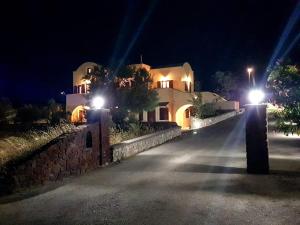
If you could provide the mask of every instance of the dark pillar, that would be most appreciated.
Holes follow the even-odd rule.
[[[94,123],[98,123],[99,125],[99,143],[100,157],[99,161],[100,165],[104,165],[109,163],[112,161],[112,157],[109,142],[109,110],[105,109],[101,109],[99,110],[88,110],[87,113],[87,120],[89,124]]]
[[[247,172],[257,174],[265,174],[269,173],[269,161],[268,150],[267,123],[266,104],[261,104],[255,105],[250,104],[246,106],[246,112],[247,116],[246,127],[246,141],[247,163]]]

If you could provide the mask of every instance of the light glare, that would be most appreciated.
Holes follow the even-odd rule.
[[[92,103],[92,107],[96,109],[101,109],[104,105],[105,101],[104,101],[103,97],[98,96],[94,98],[93,97]]]
[[[265,95],[263,91],[257,89],[255,90],[251,90],[248,95],[248,97],[249,101],[253,104],[257,104],[261,103],[264,99]]]

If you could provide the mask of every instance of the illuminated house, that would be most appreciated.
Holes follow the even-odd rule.
[[[152,88],[156,89],[159,97],[159,105],[152,111],[148,112],[144,111],[139,114],[139,120],[145,122],[166,122],[168,121],[175,122],[183,128],[189,128],[191,124],[190,120],[192,108],[191,100],[195,97],[194,86],[194,73],[189,63],[181,64],[163,67],[154,67],[144,64],[135,64],[131,66],[144,68],[149,71],[153,79]],[[81,65],[77,70],[73,72],[73,94],[67,95],[66,108],[67,112],[70,112],[72,122],[85,122],[85,107],[87,104],[86,94],[88,93],[88,83],[81,78],[86,74],[91,73],[97,64],[92,62],[88,62]],[[216,94],[209,92],[202,92],[203,103],[217,102],[219,108],[229,110],[238,110],[239,108],[238,102],[227,101]]]

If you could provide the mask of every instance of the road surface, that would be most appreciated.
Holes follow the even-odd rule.
[[[48,185],[25,194],[5,198],[0,200],[0,224],[9,224],[13,225],[22,224],[117,224],[135,224],[139,225],[148,224],[158,225],[197,224],[234,224],[295,225],[300,223],[300,138],[293,137],[287,138],[283,136],[271,134],[270,139],[271,175],[247,175],[245,171],[244,116],[228,120],[207,128],[201,129],[197,134],[187,135],[157,147],[117,164],[91,172],[83,176],[67,179],[62,182]]]

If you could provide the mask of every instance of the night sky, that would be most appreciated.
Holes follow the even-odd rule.
[[[60,95],[60,91],[71,92],[72,86],[72,71],[85,61],[92,61],[105,65],[114,65],[119,62],[129,63],[140,63],[140,54],[142,54],[144,63],[155,66],[189,62],[194,70],[197,80],[201,81],[203,90],[210,90],[212,86],[211,75],[218,70],[229,70],[235,72],[236,76],[246,76],[245,69],[249,64],[255,66],[257,76],[261,75],[264,71],[290,15],[297,4],[297,0],[274,0],[270,1],[256,0],[240,0],[232,1],[228,0],[160,1],[129,1],[64,1],[60,0],[42,1],[28,1],[1,3],[0,21],[0,96],[5,96],[20,102],[30,102],[37,103],[46,102],[51,96],[61,100],[65,97]],[[297,61],[298,44],[291,53]]]

